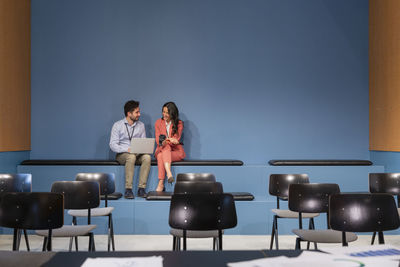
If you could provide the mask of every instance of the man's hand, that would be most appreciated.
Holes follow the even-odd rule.
[[[130,153],[130,149],[129,147],[127,152]]]

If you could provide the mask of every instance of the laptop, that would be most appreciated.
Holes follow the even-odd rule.
[[[132,138],[130,146],[130,153],[139,154],[153,154],[154,150],[155,142],[155,138]]]

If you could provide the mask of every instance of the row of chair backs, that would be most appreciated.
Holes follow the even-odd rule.
[[[384,193],[364,194],[350,194],[344,193],[340,194],[340,190],[338,184],[291,184],[289,188],[289,209],[301,213],[327,213],[328,225],[331,229],[347,232],[380,232],[399,228],[400,222],[395,201],[392,195]]]
[[[91,209],[99,206],[100,202],[100,191],[98,182],[82,181],[61,181],[54,182],[51,189],[51,193],[40,192],[26,193],[22,192],[10,193],[2,193],[0,200],[0,226],[19,229],[52,229],[61,227],[64,219],[64,209]]]

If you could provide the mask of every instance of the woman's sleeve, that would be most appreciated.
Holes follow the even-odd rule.
[[[176,134],[174,135],[177,137],[175,137],[179,142],[183,131],[183,122],[181,121],[179,121],[178,126],[178,130]]]
[[[160,130],[158,126],[159,125],[158,121],[156,121],[155,126],[155,134],[156,144],[158,147],[159,143],[159,140]]]

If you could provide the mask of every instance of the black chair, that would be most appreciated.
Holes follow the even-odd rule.
[[[18,174],[0,174],[0,194],[6,192],[31,192],[32,190],[32,174],[20,173]],[[25,241],[28,252],[30,249],[28,237],[27,233],[25,229],[21,229],[24,233]],[[21,230],[19,230],[18,233],[18,245],[17,243],[18,249],[19,249],[21,237]]]
[[[218,230],[218,249],[222,251],[222,230],[235,227],[237,224],[237,218],[235,205],[233,197],[231,194],[207,193],[197,193],[193,194],[175,194],[172,196],[169,215],[169,223],[170,227],[183,230],[183,249],[186,250],[186,243],[187,233],[189,230],[200,231]]]
[[[53,237],[66,237],[89,236],[89,251],[95,251],[94,236],[92,230],[96,228],[96,225],[91,225],[91,209],[98,207],[100,203],[100,187],[98,182],[88,181],[59,181],[53,183],[50,191],[63,194],[64,198],[64,209],[78,209],[87,210],[88,214],[88,225],[63,225],[61,228],[53,230]],[[48,235],[46,231],[40,231],[40,230],[35,233],[44,237],[43,248],[44,249],[48,240]],[[70,241],[69,250],[70,252],[72,249],[72,244]]]
[[[112,214],[114,207],[108,207],[108,195],[115,192],[115,175],[112,173],[79,173],[75,176],[77,181],[91,181],[98,182],[100,186],[100,194],[104,195],[105,201],[105,207],[101,208],[95,208],[91,209],[91,216],[95,217],[108,216],[108,251],[110,251],[110,242],[112,245],[112,250],[115,251],[114,232]],[[88,211],[80,209],[81,210],[69,210],[68,213],[69,215],[73,216],[73,224],[77,226],[77,217],[88,217]],[[76,250],[78,250],[78,239],[79,238],[75,237],[75,242]]]
[[[399,199],[400,191],[400,173],[370,173],[369,176],[369,191],[372,193],[388,193],[392,195],[397,196],[397,202],[398,214],[400,214],[399,203],[400,205],[400,197]],[[376,236],[376,232],[374,232],[372,237],[371,244],[374,244],[375,238]]]
[[[177,176],[176,182],[216,182],[216,178],[215,178],[214,174],[208,173],[179,173]]]
[[[46,229],[48,240],[46,248],[50,252],[52,248],[51,242],[53,229],[60,228],[63,224],[64,215],[63,200],[62,194],[52,193],[29,193],[19,192],[17,193],[2,193],[0,197],[0,226],[5,227],[14,228],[13,243],[13,250],[15,251],[19,250],[19,229],[27,229],[31,230]]]
[[[384,244],[384,238],[383,231],[398,229],[400,222],[399,217],[397,214],[397,208],[393,195],[382,193],[375,193],[373,194],[335,194],[330,197],[329,206],[330,219],[329,220],[331,228],[340,231],[347,232],[351,231],[358,232],[378,232],[379,244]],[[342,242],[343,246],[347,246],[347,236],[343,234],[342,237]],[[392,215],[396,213],[396,217]]]
[[[288,199],[289,186],[292,184],[296,184],[309,183],[309,179],[307,174],[271,174],[269,181],[269,194],[275,196],[277,201],[277,209],[270,209],[275,214],[273,218],[270,245],[270,249],[272,249],[274,241],[276,249],[279,249],[278,238],[278,218],[293,219],[297,219],[300,213],[291,211],[287,209],[280,209],[280,200],[287,201]],[[318,216],[318,213],[306,213],[301,216],[309,219],[309,229],[314,229],[314,222],[313,218]]]
[[[188,182],[176,182],[174,189],[174,194],[182,194],[205,193],[211,193],[209,194],[218,193],[223,193],[223,188],[221,183],[217,182]],[[187,231],[186,236],[188,238],[213,238],[213,250],[215,250],[219,240],[218,241],[219,234],[217,230],[212,230],[210,231]],[[181,250],[181,238],[183,238],[183,230],[179,229],[171,228],[170,233],[173,237],[173,250]]]
[[[299,212],[299,229],[292,230],[293,233],[297,235],[295,249],[301,249],[301,241],[315,242],[315,249],[317,249],[316,243],[342,243],[342,232],[330,229],[329,220],[330,216],[329,211],[329,195],[340,193],[339,185],[335,184],[324,184],[291,184],[289,188],[289,209],[293,211]],[[306,230],[302,229],[302,217],[303,213],[327,213],[327,230]],[[346,239],[350,242],[357,240],[357,236],[353,233],[346,233]]]

